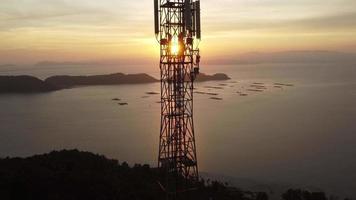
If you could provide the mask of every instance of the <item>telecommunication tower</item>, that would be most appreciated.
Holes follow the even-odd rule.
[[[164,186],[167,193],[174,197],[190,189],[188,184],[198,180],[198,170],[196,149],[193,116],[193,92],[194,88],[193,84],[196,77],[199,73],[200,54],[197,45],[201,38],[200,0],[154,0],[154,9],[155,31],[156,37],[160,45],[160,70],[161,92],[161,120],[159,144],[158,167],[166,172],[166,179]]]

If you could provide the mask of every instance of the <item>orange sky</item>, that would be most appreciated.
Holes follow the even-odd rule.
[[[130,0],[50,0],[46,1],[40,0],[2,0],[0,6],[0,64],[11,63],[30,64],[45,60],[62,61],[81,61],[122,60],[128,63],[152,62],[158,58],[158,46],[153,33],[153,0],[134,1]],[[202,6],[203,40],[200,45],[201,51],[206,60],[212,60],[223,57],[230,58],[236,57],[240,53],[256,51],[267,52],[293,50],[319,50],[356,51],[356,0],[295,0],[291,1],[279,0],[201,0]]]

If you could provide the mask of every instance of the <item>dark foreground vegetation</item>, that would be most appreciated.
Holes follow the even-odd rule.
[[[89,200],[156,200],[165,199],[165,194],[158,183],[160,178],[160,174],[157,169],[151,168],[147,165],[135,165],[131,167],[125,162],[120,164],[117,160],[108,159],[103,156],[97,155],[87,152],[82,152],[75,150],[68,151],[64,150],[59,152],[55,151],[48,154],[34,156],[27,158],[8,158],[0,159],[0,200],[78,200],[82,199]],[[268,200],[268,194],[261,192],[253,192],[243,191],[230,187],[225,184],[214,181],[206,182],[203,180],[197,184],[196,190],[186,193],[184,199],[208,200],[212,199],[217,200]],[[289,190],[280,198],[286,200],[325,200],[327,199],[324,193],[315,193],[299,190]]]

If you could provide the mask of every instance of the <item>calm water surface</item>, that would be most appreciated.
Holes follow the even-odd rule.
[[[195,84],[199,91],[218,93],[222,101],[213,100],[207,95],[195,94],[195,123],[200,170],[229,176],[250,178],[255,180],[290,183],[315,186],[340,194],[356,195],[356,155],[356,65],[286,64],[269,64],[267,65],[206,66],[204,72],[224,72],[231,76],[234,80],[223,82],[208,82]],[[159,84],[141,85],[99,86],[75,88],[43,94],[21,95],[0,95],[0,156],[25,156],[47,152],[54,149],[73,148],[95,152],[132,163],[149,163],[156,166],[157,150],[160,118],[159,113],[159,95],[152,95],[147,98],[145,93],[150,91],[159,92]],[[58,74],[99,74],[123,71],[131,73],[142,71],[157,76],[158,70],[140,66],[123,68],[109,66],[105,67],[46,68],[20,69],[0,69],[0,74],[31,74],[42,78]],[[246,91],[253,82],[264,82],[267,88],[264,92]],[[277,82],[294,84],[294,87],[275,88],[273,84]],[[217,86],[222,83],[228,84],[221,89],[209,89],[205,86]],[[112,98],[119,98],[129,106],[119,106]],[[245,97],[238,95],[237,91],[249,94]]]

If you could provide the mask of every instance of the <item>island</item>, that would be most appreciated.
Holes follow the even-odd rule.
[[[24,76],[0,76],[0,94],[9,93],[39,93],[55,91],[63,89],[69,89],[75,87],[85,86],[104,85],[110,85],[133,84],[143,84],[156,83],[161,81],[145,73],[135,74],[114,73],[114,74],[101,75],[81,76],[76,76],[62,75],[52,76],[44,80],[42,80],[32,76],[22,75]],[[229,80],[230,78],[225,74],[220,73],[209,75],[202,73],[197,76],[195,81],[199,82],[210,81],[216,81]]]
[[[158,81],[157,79],[153,78],[153,77],[143,73],[141,74],[131,74],[116,73],[112,74],[104,75],[82,76],[53,76],[46,79],[45,78],[45,82],[50,84],[55,85],[61,88],[69,88],[77,86],[103,85],[109,85],[132,84],[140,84],[153,83]]]
[[[32,76],[0,76],[0,94],[3,93],[34,93],[47,92],[56,90],[60,89],[55,86],[51,84]]]
[[[217,73],[212,75],[208,75],[203,73],[200,73],[197,77],[195,81],[199,82],[212,81],[221,81],[230,80],[231,78],[227,75],[223,73]]]

